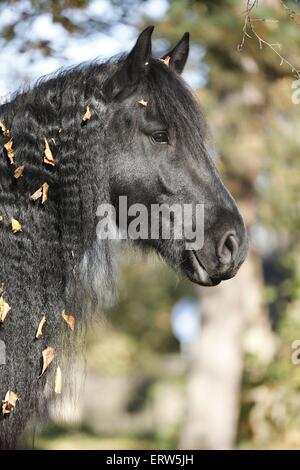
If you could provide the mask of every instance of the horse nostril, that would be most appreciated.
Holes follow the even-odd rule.
[[[236,258],[238,252],[239,244],[238,246],[238,241],[236,235],[232,232],[227,232],[222,238],[218,248],[219,261],[224,265],[228,265],[233,262]]]

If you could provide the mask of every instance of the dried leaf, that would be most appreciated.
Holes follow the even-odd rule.
[[[43,361],[43,365],[41,373],[39,377],[41,377],[49,366],[53,360],[55,351],[53,347],[47,347],[42,353]]]
[[[37,190],[30,196],[32,200],[36,201],[37,200],[41,198],[42,197],[43,189],[41,186],[38,190]]]
[[[13,234],[15,234],[21,231],[22,231],[22,226],[19,221],[13,218],[11,220],[11,227]]]
[[[20,166],[19,166],[15,169],[14,174],[14,178],[18,179],[22,176],[23,176],[24,167],[26,166],[22,165]]]
[[[169,66],[170,61],[171,57],[170,56],[166,56],[164,59],[160,59],[165,65]]]
[[[0,214],[0,222],[3,222],[3,215]]]
[[[87,106],[86,111],[82,118],[82,122],[86,122],[90,120],[92,115],[91,114],[90,108],[91,107]]]
[[[43,328],[46,322],[46,316],[44,315],[41,320],[38,327],[36,335],[36,339],[37,339],[43,336]]]
[[[138,101],[138,103],[145,107],[147,107],[148,103],[149,102],[143,99],[142,99]]]
[[[8,313],[11,309],[10,305],[4,300],[3,296],[1,296],[0,299],[0,323],[4,323],[4,321]]]
[[[55,383],[55,393],[57,394],[61,394],[62,386],[62,377],[61,368],[58,366],[56,370]]]
[[[48,192],[49,186],[47,182],[44,182],[42,186],[30,196],[32,200],[36,201],[37,200],[41,198],[42,198],[42,205],[48,198]]]
[[[47,165],[55,166],[55,162],[50,147],[48,140],[45,138],[44,137],[45,144],[44,161],[44,163],[49,164]]]
[[[42,205],[48,198],[48,192],[49,186],[47,182],[45,182],[42,186]]]
[[[12,147],[13,147],[13,139],[10,139],[4,146],[5,150],[6,148],[8,158],[10,162],[10,164],[13,164],[14,162],[14,151]]]
[[[6,399],[2,400],[2,414],[5,415],[10,413],[15,407],[18,400],[20,400],[20,398],[17,394],[12,391],[9,390],[6,394],[5,398]]]
[[[74,331],[75,325],[75,317],[72,315],[68,315],[66,314],[64,308],[62,311],[62,317],[64,320],[68,325],[71,329],[73,331]]]
[[[7,129],[4,123],[0,121],[0,128],[4,136],[9,137],[11,134],[9,130]]]

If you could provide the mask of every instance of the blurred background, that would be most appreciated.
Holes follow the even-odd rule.
[[[52,409],[50,423],[37,429],[34,447],[42,449],[174,449],[179,448],[300,449],[300,361],[298,355],[300,341],[300,200],[299,196],[300,176],[300,104],[296,98],[300,65],[300,6],[298,1],[262,0],[255,2],[247,34],[243,35],[247,1],[111,0],[17,0],[8,2],[0,0],[0,100],[6,100],[13,91],[60,67],[129,50],[141,29],[148,24],[156,24],[153,45],[155,55],[164,52],[188,30],[191,34],[191,51],[184,77],[195,91],[209,122],[217,151],[217,166],[237,201],[248,226],[251,248],[248,258],[236,278],[213,288],[198,288],[186,281],[179,280],[160,260],[124,257],[119,303],[88,334],[85,387],[74,405],[67,398],[60,413]],[[32,439],[31,433],[27,439],[30,448]]]

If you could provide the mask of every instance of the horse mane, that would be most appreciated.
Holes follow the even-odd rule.
[[[99,105],[98,89],[110,65],[93,63],[64,71],[49,79],[43,79],[33,88],[15,95],[14,99],[0,107],[0,119],[10,131],[13,139],[15,165],[9,165],[4,145],[10,137],[0,138],[1,145],[0,166],[0,211],[2,216],[0,242],[1,261],[0,281],[3,291],[2,295],[11,308],[6,320],[0,328],[0,338],[6,345],[6,364],[0,366],[0,392],[3,400],[7,391],[11,390],[21,397],[16,412],[0,419],[0,448],[14,446],[19,432],[31,416],[44,414],[43,391],[47,381],[53,397],[55,367],[51,367],[44,376],[39,378],[42,364],[42,351],[48,347],[55,348],[55,365],[60,365],[62,350],[67,351],[68,363],[64,369],[66,376],[72,365],[71,352],[75,352],[77,343],[75,336],[81,335],[89,313],[99,308],[99,295],[102,294],[103,303],[109,303],[114,289],[112,255],[107,242],[97,246],[94,242],[97,204],[106,200],[108,189],[101,173],[101,160],[99,156],[99,121],[91,119],[87,126],[82,126],[82,118],[88,105],[93,106],[97,101],[97,113]],[[49,185],[48,201],[43,205],[38,201],[30,201],[30,197],[46,181]],[[76,318],[75,332],[68,332],[68,327],[62,319],[62,309]],[[45,137],[50,145],[55,163],[53,167],[44,163]],[[47,320],[42,338],[35,339],[37,329],[43,314]],[[13,217],[22,225],[22,232],[13,235],[10,224]],[[24,164],[24,175],[17,180],[13,176],[15,168]],[[80,272],[79,266],[85,254],[85,269]],[[101,290],[97,283],[101,280]]]
[[[38,81],[34,87],[16,94],[10,101],[0,106],[0,119],[10,131],[13,140],[14,164],[10,165],[4,147],[11,136],[0,137],[0,237],[0,253],[1,261],[0,278],[1,294],[11,308],[4,323],[0,327],[0,339],[6,344],[6,365],[0,365],[0,393],[3,400],[7,390],[12,390],[21,398],[14,413],[0,419],[0,448],[13,447],[26,422],[34,415],[45,414],[44,391],[46,385],[50,399],[54,394],[54,378],[56,367],[64,363],[63,377],[66,381],[77,351],[78,339],[91,319],[103,306],[110,305],[115,295],[115,266],[114,245],[106,240],[96,243],[96,210],[100,203],[109,202],[109,183],[104,167],[107,158],[105,141],[111,137],[105,131],[106,125],[101,118],[106,106],[101,93],[102,83],[122,64],[123,56],[110,62],[94,62],[70,68]],[[202,151],[207,132],[205,122],[191,93],[177,76],[158,60],[152,60],[147,80],[140,87],[141,99],[147,91],[154,110],[177,131],[179,140],[192,147],[196,139],[201,147],[192,149],[194,153]],[[42,353],[48,346],[55,349],[54,363],[41,378]],[[49,186],[48,200],[44,203],[30,200],[30,196],[46,182]],[[55,165],[48,165],[43,162],[45,139],[50,143]],[[75,331],[71,331],[60,315],[63,309],[76,318]],[[34,339],[43,314],[47,319],[42,338]],[[23,230],[14,234],[11,229],[11,218],[18,220]],[[84,125],[82,118],[88,105],[93,117]],[[24,164],[23,176],[18,179],[14,178],[14,170]],[[128,110],[124,106],[119,115],[120,122],[126,122]],[[170,87],[170,73],[174,83]],[[120,125],[120,136],[123,131]]]

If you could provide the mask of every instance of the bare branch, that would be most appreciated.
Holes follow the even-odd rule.
[[[281,44],[277,43],[271,43],[259,35],[254,26],[254,23],[260,21],[276,21],[278,20],[255,18],[252,17],[252,12],[254,8],[258,6],[258,0],[247,0],[247,3],[245,13],[245,19],[242,31],[243,33],[242,39],[238,47],[238,51],[242,50],[245,44],[246,39],[251,39],[255,38],[259,45],[260,50],[265,46],[269,48],[279,57],[280,61],[280,67],[284,64],[288,65],[298,78],[300,78],[300,70],[294,65],[277,50],[281,48]],[[283,0],[279,0],[280,4],[286,9],[289,16],[292,21],[300,28],[300,25],[295,18],[295,12],[290,9],[286,5]]]
[[[295,11],[294,11],[287,6],[283,0],[279,0],[279,1],[285,10],[286,10],[289,17],[298,28],[300,28],[300,24],[296,19],[296,15]]]

